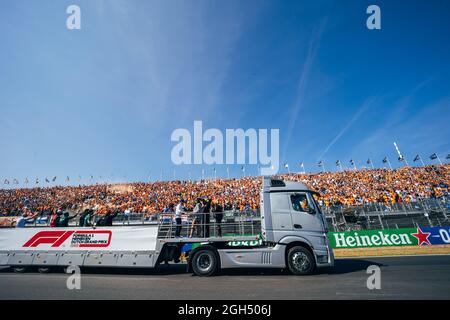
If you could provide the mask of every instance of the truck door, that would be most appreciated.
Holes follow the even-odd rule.
[[[279,230],[283,231],[292,230],[292,224],[290,207],[289,196],[287,193],[280,193],[270,193],[270,198],[272,221],[272,226],[273,230]]]
[[[325,231],[321,215],[316,209],[312,198],[310,194],[302,192],[292,193],[288,195],[291,206],[290,210],[292,219],[292,230],[319,232],[323,232]]]

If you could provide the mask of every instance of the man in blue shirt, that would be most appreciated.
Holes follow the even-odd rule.
[[[36,218],[39,214],[39,212],[34,214],[35,215],[29,216],[25,211],[20,218],[16,220],[16,228],[23,228],[25,227],[27,223],[34,223],[34,222]]]

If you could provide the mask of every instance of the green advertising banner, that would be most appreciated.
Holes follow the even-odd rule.
[[[418,240],[417,236],[418,228],[406,228],[404,229],[376,230],[346,231],[347,232],[333,232],[329,233],[329,238],[332,248],[347,248],[370,247],[397,246],[409,246],[418,245]]]

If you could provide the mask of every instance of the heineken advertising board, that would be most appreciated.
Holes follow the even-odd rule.
[[[383,247],[384,246],[396,246],[435,245],[450,244],[450,227],[421,227],[419,228],[407,228],[399,229],[377,230],[368,230],[337,232],[330,232],[328,235],[332,248],[336,249],[343,248]],[[256,247],[262,245],[262,237],[256,240],[232,241],[225,244],[230,247]]]
[[[433,245],[450,244],[450,227],[421,227],[419,228],[389,229],[390,230],[366,230],[358,231],[332,232],[328,235],[332,248],[353,248],[372,247],[395,246]]]

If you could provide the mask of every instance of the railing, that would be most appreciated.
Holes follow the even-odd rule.
[[[261,222],[259,217],[243,215],[238,215],[237,217],[233,214],[227,216],[225,212],[222,212],[223,218],[218,220],[214,217],[219,213],[208,213],[186,214],[181,216],[181,224],[177,224],[173,213],[160,214],[158,236],[160,238],[188,237],[191,238],[213,238],[227,236],[252,236],[260,234],[261,230]],[[177,235],[177,227],[179,229]]]
[[[358,206],[334,206],[322,208],[328,222],[330,231],[344,231],[366,229],[386,229],[409,228],[415,228],[419,226],[439,226],[450,225],[450,202],[446,197],[439,199],[422,199],[409,203],[397,203],[389,205],[377,203]]]

